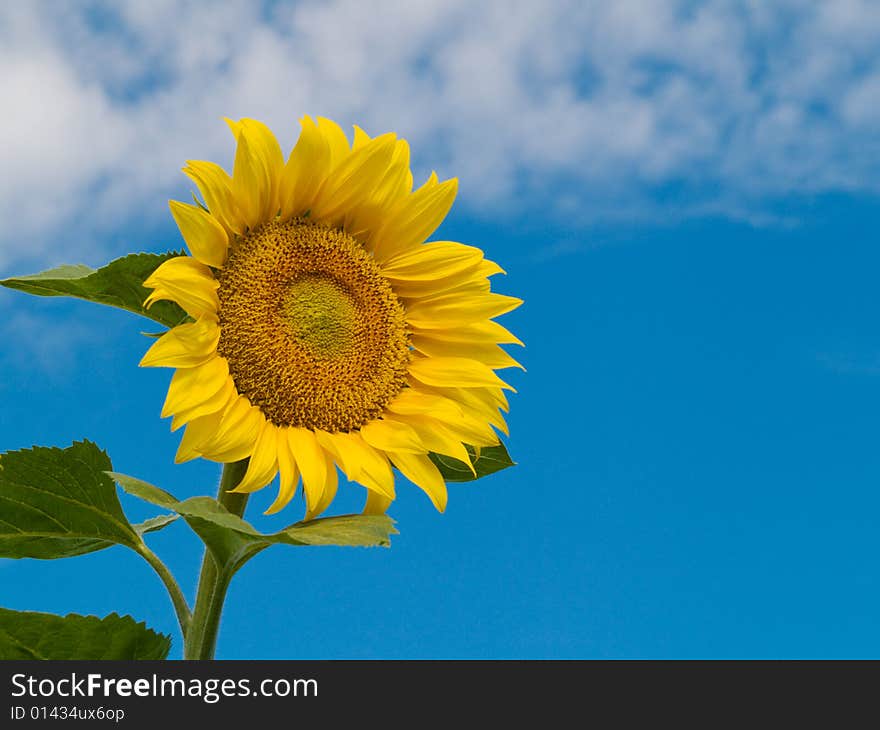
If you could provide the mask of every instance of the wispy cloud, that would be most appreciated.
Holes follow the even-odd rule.
[[[880,61],[880,5],[870,0],[750,2],[584,1],[446,0],[296,3],[134,1],[4,3],[0,9],[0,90],[6,111],[1,122],[0,267],[25,257],[38,258],[59,240],[85,240],[87,231],[117,227],[130,216],[165,215],[164,200],[187,189],[178,169],[186,158],[214,159],[229,164],[232,148],[220,116],[254,116],[268,121],[290,148],[300,114],[325,114],[375,133],[391,129],[413,141],[418,171],[460,176],[463,203],[487,216],[543,213],[579,223],[624,216],[700,215],[707,211],[756,220],[772,218],[769,203],[787,196],[835,191],[876,192],[880,183]]]
[[[0,364],[5,368],[10,368],[20,373],[27,373],[53,381],[62,379],[69,374],[80,354],[79,345],[90,337],[94,340],[94,331],[75,319],[54,317],[20,311],[8,311],[0,310],[3,315],[0,325],[0,336],[7,345],[0,356]],[[0,393],[5,389],[5,381],[0,387]]]

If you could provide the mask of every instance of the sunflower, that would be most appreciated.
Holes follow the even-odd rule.
[[[431,452],[471,463],[465,443],[478,448],[499,444],[496,428],[506,434],[507,385],[494,371],[519,365],[500,345],[522,342],[492,319],[517,307],[522,300],[491,292],[489,277],[504,271],[478,248],[451,241],[425,242],[445,217],[457,192],[457,179],[440,182],[435,173],[414,191],[407,142],[390,133],[372,138],[355,126],[352,143],[337,124],[325,118],[302,118],[300,136],[286,163],[276,138],[265,125],[253,119],[227,120],[237,142],[232,176],[212,162],[190,160],[184,170],[203,196],[196,206],[171,200],[170,209],[191,254],[165,260],[144,283],[152,291],[145,304],[168,299],[182,307],[191,319],[161,335],[145,354],[141,366],[175,368],[162,412],[174,430],[186,426],[175,460],[181,462],[200,457],[223,463],[249,459],[245,476],[232,492],[249,493],[265,487],[279,474],[279,492],[267,513],[275,513],[289,503],[302,481],[308,520],[322,513],[337,494],[338,470],[367,489],[366,513],[383,513],[395,497],[394,468],[425,491],[439,511],[446,509],[447,493],[443,477],[429,456]]]

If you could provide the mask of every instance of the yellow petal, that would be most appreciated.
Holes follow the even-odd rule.
[[[315,124],[309,117],[305,116],[301,120],[302,129],[298,140],[285,166],[280,179],[280,214],[283,219],[303,214],[310,208],[317,192],[329,172],[331,155],[328,143]]]
[[[457,295],[446,295],[434,298],[417,300],[407,307],[407,321],[414,327],[425,329],[444,329],[489,319],[511,311],[521,305],[523,300],[519,298],[493,293],[465,296]]]
[[[491,285],[489,280],[478,275],[477,271],[479,263],[470,270],[436,279],[410,280],[398,280],[392,281],[392,286],[395,293],[403,302],[407,309],[423,301],[440,297],[449,297],[454,296],[461,299],[468,297],[483,296],[491,291]]]
[[[251,405],[247,398],[240,396],[233,399],[221,418],[216,431],[206,441],[199,445],[198,449],[205,458],[217,461],[236,461],[250,456],[265,418],[258,408]]]
[[[410,168],[410,149],[406,140],[398,139],[390,167],[381,185],[382,189],[377,199],[384,206],[390,206],[411,193],[413,184],[413,178]]]
[[[461,273],[477,267],[483,260],[483,252],[478,248],[451,241],[437,241],[409,248],[389,258],[381,264],[380,269],[385,277],[394,281],[401,280],[431,280]]]
[[[228,237],[225,229],[214,217],[199,207],[172,200],[168,202],[172,214],[193,257],[204,264],[220,269],[226,261],[228,243]]]
[[[278,212],[279,202],[279,183],[284,161],[280,146],[271,130],[262,123],[254,119],[244,118],[237,122],[226,120],[236,137],[240,150],[244,140],[246,149],[242,151],[242,160],[244,165],[244,156],[248,156],[248,161],[241,170],[242,174],[241,180],[237,180],[239,156],[237,151],[236,158],[236,167],[233,174],[233,190],[238,200],[248,194],[254,208],[252,212],[257,223],[248,223],[252,226],[273,219]],[[250,182],[257,185],[245,193],[245,188]]]
[[[463,418],[446,424],[447,428],[461,441],[476,446],[494,446],[500,443],[499,437],[488,423],[483,419],[466,414]]]
[[[244,417],[231,431],[231,441],[225,449],[212,449],[207,446],[203,447],[202,455],[207,459],[222,463],[242,460],[250,456],[254,448],[256,437],[265,418],[261,411],[255,407],[251,407]]]
[[[427,455],[397,452],[389,454],[389,458],[405,477],[421,488],[429,497],[437,510],[441,512],[445,511],[447,500],[447,492],[446,485],[440,472]]]
[[[484,297],[488,294],[497,295],[491,292],[491,283],[489,279],[478,274],[479,264],[473,269],[456,275],[430,281],[399,281],[394,283],[395,291],[401,297],[411,297],[413,301],[406,301],[407,306],[424,303],[442,298],[449,298],[453,296],[460,299]],[[409,288],[416,292],[414,297],[400,290],[405,288]]]
[[[448,456],[463,462],[469,466],[476,477],[476,473],[471,465],[470,459],[467,450],[461,440],[451,429],[446,427],[442,421],[426,415],[396,415],[393,419],[404,423],[415,431],[421,441],[430,452]]]
[[[171,380],[161,414],[164,419],[174,413],[192,408],[219,392],[226,383],[229,377],[228,363],[223,357],[214,357],[203,364],[192,368],[183,368],[176,370]]]
[[[389,420],[374,420],[361,427],[360,434],[364,441],[375,448],[386,452],[399,451],[404,451],[412,453],[426,453],[426,448],[414,430],[405,424]]]
[[[242,480],[231,492],[240,493],[251,493],[264,487],[274,478],[278,471],[277,427],[269,421],[265,421],[262,426],[250,457],[247,470]]]
[[[481,263],[478,269],[479,275],[485,277],[490,277],[499,274],[506,274],[506,271],[499,265],[495,262],[485,258]]]
[[[191,316],[197,319],[206,315],[216,315],[219,310],[219,302],[217,291],[219,284],[209,267],[189,256],[182,256],[166,260],[145,280],[144,287],[154,289],[145,301],[144,306],[148,308],[157,300],[170,300],[176,302]]]
[[[277,443],[277,453],[279,472],[279,491],[277,497],[264,514],[275,514],[286,506],[295,495],[300,476],[290,448],[288,427],[280,427],[276,429]]]
[[[316,509],[321,500],[328,477],[326,456],[315,435],[312,431],[301,427],[289,427],[288,432],[288,440],[294,460],[302,476],[307,506],[307,510]]]
[[[321,429],[315,429],[314,432],[319,444],[324,450],[332,455],[337,463],[350,481],[355,481],[360,468],[360,463],[349,454],[345,449],[343,443],[347,437],[347,434],[342,432],[333,433],[325,431]]]
[[[371,138],[362,128],[357,125],[353,125],[354,133],[354,139],[352,145],[352,150],[356,151],[370,142]]]
[[[175,463],[182,463],[201,456],[199,446],[215,433],[225,411],[219,411],[196,418],[187,424],[175,457]]]
[[[237,140],[242,135],[247,137],[249,145],[266,170],[273,184],[276,184],[284,164],[283,152],[274,134],[266,125],[259,121],[251,118],[243,118],[236,122],[226,119]]]
[[[451,179],[439,184],[434,183],[433,178],[421,188],[400,201],[390,213],[387,219],[371,238],[369,243],[376,259],[380,264],[394,255],[423,242],[433,233],[443,220],[451,207],[457,192],[457,179]]]
[[[218,165],[210,161],[189,160],[182,171],[195,182],[201,193],[210,214],[215,218],[229,231],[240,234],[244,232],[244,225],[241,213],[235,201],[232,191],[232,178]]]
[[[397,281],[391,282],[393,291],[403,304],[406,310],[422,299],[435,296],[444,293],[449,293],[462,283],[462,279],[458,275],[435,280],[411,281]],[[482,293],[478,290],[467,292],[469,294]]]
[[[332,453],[350,481],[356,482],[391,499],[395,497],[393,472],[384,454],[370,446],[358,433],[330,433],[317,431],[316,435],[320,443],[328,452]]]
[[[402,390],[387,406],[388,411],[402,415],[419,415],[423,414],[430,415],[443,419],[452,419],[462,416],[462,409],[455,401],[436,394],[425,392],[417,388],[409,387]]]
[[[400,164],[409,167],[411,154],[408,142],[404,139],[399,139],[396,145],[392,164]],[[410,179],[409,187],[403,192],[407,193],[411,192],[412,180]]]
[[[414,334],[411,339],[412,346],[421,353],[433,357],[461,357],[476,360],[493,369],[501,369],[511,367],[526,369],[498,345],[491,343],[473,343],[451,342],[440,339],[435,339],[424,334]]]
[[[266,220],[265,207],[272,192],[271,183],[268,172],[257,155],[252,149],[247,135],[241,134],[238,139],[234,164],[232,182],[232,191],[237,205],[248,228],[253,229]]]
[[[431,338],[454,342],[485,342],[501,344],[513,344],[524,345],[521,341],[502,325],[490,320],[486,320],[457,327],[441,328],[414,328],[415,330],[427,333]]]
[[[428,385],[443,387],[459,387],[463,388],[484,387],[497,387],[511,390],[515,390],[503,381],[487,366],[479,362],[465,358],[449,357],[414,358],[410,363],[408,372],[417,380]]]
[[[505,393],[499,388],[478,388],[466,389],[454,388],[452,389],[436,389],[441,394],[454,399],[475,414],[484,414],[487,409],[499,409],[509,413],[509,406]]]
[[[184,425],[199,417],[218,412],[226,408],[231,401],[238,396],[231,376],[227,376],[226,381],[217,393],[203,400],[195,406],[174,413],[171,424],[171,432],[175,431]]]
[[[219,326],[212,318],[204,317],[195,322],[180,325],[170,330],[159,338],[148,350],[140,362],[141,367],[193,367],[203,364],[215,356],[220,334]]]
[[[468,409],[491,408],[500,408],[506,412],[509,411],[508,399],[502,389],[497,387],[487,388],[467,388],[426,386],[413,379],[410,383],[410,387],[418,387],[423,390],[452,399]]]
[[[494,403],[495,406],[506,412],[509,412],[509,405],[506,395],[501,388],[489,388],[487,389],[474,389],[462,391],[467,397],[474,398],[484,403]]]
[[[506,411],[509,410],[507,397],[501,387],[466,388],[453,386],[426,386],[413,378],[410,385],[454,400],[462,405],[464,409],[471,409],[471,401],[478,402],[488,407],[499,407]]]
[[[406,140],[397,140],[391,163],[376,188],[374,198],[375,202],[383,211],[411,192],[412,180],[412,175],[409,169],[408,153],[404,156],[398,154],[402,144],[408,150]]]
[[[368,200],[390,162],[394,150],[395,134],[386,134],[374,139],[346,157],[340,164],[333,169],[318,193],[311,209],[310,218],[335,225],[347,213],[354,210]]]
[[[363,509],[363,514],[368,515],[384,515],[391,504],[392,500],[372,490],[368,490],[365,505]]]
[[[344,132],[340,126],[335,122],[329,119],[322,117],[317,117],[317,127],[326,141],[330,150],[330,166],[331,170],[341,163],[351,153],[351,148]]]
[[[343,229],[352,236],[362,241],[370,241],[374,233],[378,230],[393,207],[402,198],[410,193],[412,181],[412,175],[406,162],[396,160],[397,152],[401,143],[405,145],[405,141],[398,140],[389,166],[361,203],[346,212],[343,222]]]
[[[503,433],[509,436],[509,428],[504,417],[500,410],[510,410],[507,406],[501,406],[495,403],[490,403],[481,401],[482,398],[486,396],[488,389],[470,389],[463,392],[462,402],[466,404],[472,416],[483,420]]]
[[[494,426],[509,436],[509,431],[505,421],[499,410],[509,411],[509,406],[502,390],[497,388],[432,388],[417,383],[423,389],[454,401],[462,407],[464,413]]]
[[[323,491],[319,501],[314,507],[308,509],[305,516],[306,520],[314,519],[326,510],[336,496],[338,484],[338,474],[333,461],[325,452],[326,466],[326,476]]]

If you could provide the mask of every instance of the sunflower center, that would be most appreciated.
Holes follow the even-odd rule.
[[[319,358],[341,357],[352,350],[357,335],[358,309],[350,294],[334,278],[321,274],[304,274],[291,283],[282,304],[282,312],[289,325],[294,339]]]
[[[403,307],[371,257],[356,240],[341,231],[301,219],[284,222],[271,222],[240,239],[219,276],[220,324],[221,334],[217,352],[227,359],[236,388],[277,425],[324,429],[331,432],[355,430],[377,417],[405,385],[410,349]]]

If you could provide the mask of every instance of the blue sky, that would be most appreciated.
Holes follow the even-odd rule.
[[[479,245],[509,271],[497,288],[527,301],[504,320],[528,345],[520,354],[528,372],[514,372],[509,447],[519,466],[473,484],[451,486],[448,512],[439,516],[418,488],[401,488],[391,511],[401,532],[390,550],[274,549],[250,563],[232,585],[217,655],[224,658],[877,657],[880,653],[877,513],[880,509],[880,336],[876,327],[880,158],[876,134],[880,96],[880,11],[873,2],[785,3],[550,3],[538,15],[528,2],[373,4],[371,14],[355,3],[227,3],[215,11],[200,3],[70,3],[50,14],[37,3],[0,9],[0,87],[15,113],[5,116],[0,189],[0,275],[24,273],[67,262],[99,263],[132,250],[161,251],[181,244],[165,201],[189,194],[179,168],[188,157],[230,162],[233,147],[221,116],[253,116],[267,120],[289,146],[300,114],[325,114],[376,133],[392,128],[412,141],[416,171],[461,178],[459,199],[437,236]],[[172,465],[178,438],[158,416],[170,373],[137,369],[151,323],[85,303],[45,300],[0,290],[1,449],[90,438],[108,450],[117,468],[184,496],[214,492],[219,467],[208,462]],[[158,580],[139,559],[120,548],[64,562],[0,561],[3,606],[57,612],[126,612],[174,634],[174,616]],[[200,555],[195,538],[177,524],[154,536],[153,544],[192,595]],[[259,516],[272,497],[269,489],[255,497],[252,520],[266,531],[299,518],[301,506],[273,519]],[[359,509],[362,490],[342,489],[336,511]],[[125,501],[135,519],[151,515],[144,506]]]

